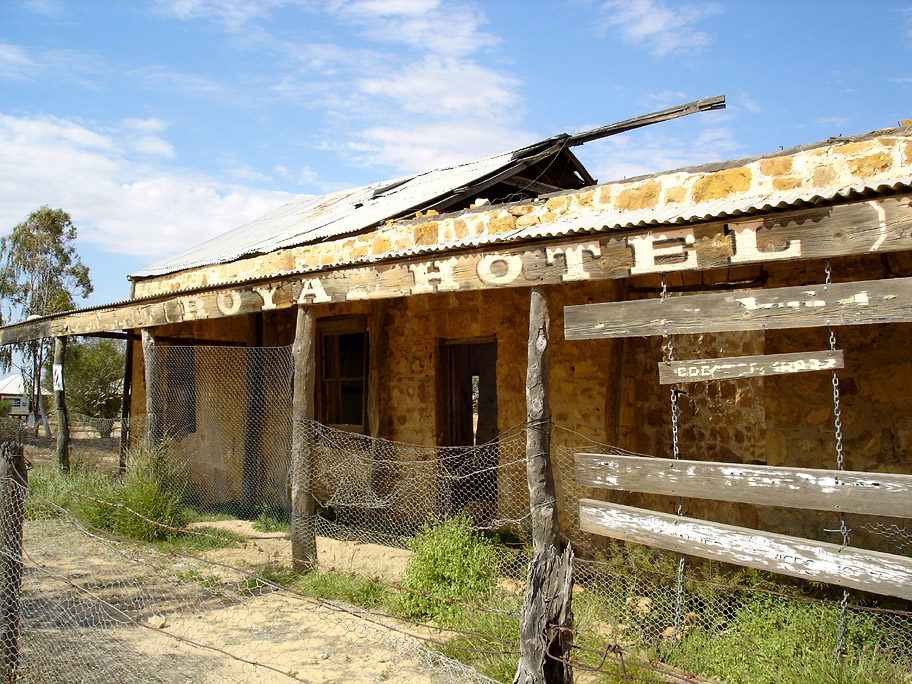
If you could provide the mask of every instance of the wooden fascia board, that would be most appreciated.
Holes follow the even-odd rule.
[[[755,264],[912,250],[912,209],[907,195],[742,219],[624,231],[605,231],[605,222],[617,216],[593,214],[581,230],[590,234],[515,245],[501,244],[470,250],[442,252],[372,264],[337,267],[316,272],[261,279],[235,285],[221,285],[19,323],[0,328],[0,345],[16,343],[38,338],[150,327],[187,321],[227,317],[306,304],[388,298],[435,293],[520,287],[625,278],[638,275],[705,270]]]

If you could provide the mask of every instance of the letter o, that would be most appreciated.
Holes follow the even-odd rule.
[[[499,285],[506,285],[516,280],[522,272],[522,258],[518,255],[501,255],[494,254],[483,256],[477,266],[477,274],[480,280],[486,284]],[[495,263],[502,263],[505,267],[505,272],[500,275],[494,273],[493,268]]]

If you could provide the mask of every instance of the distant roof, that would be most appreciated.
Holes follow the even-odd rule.
[[[132,273],[130,279],[153,277],[188,269],[233,261],[244,257],[363,232],[389,220],[409,217],[419,211],[452,211],[468,207],[475,198],[483,197],[493,203],[533,198],[543,194],[581,188],[598,183],[569,149],[590,141],[693,113],[724,108],[724,96],[717,96],[637,117],[573,135],[561,134],[522,148],[468,163],[322,195],[304,197],[198,245]]]
[[[0,380],[0,395],[11,395],[24,396],[26,392],[22,374],[13,374]],[[43,388],[41,393],[47,397],[52,393]]]

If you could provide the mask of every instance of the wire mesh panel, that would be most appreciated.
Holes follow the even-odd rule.
[[[116,459],[79,460],[66,476],[56,470],[53,453],[35,451],[24,518],[20,681],[272,682],[277,681],[510,681],[515,672],[526,567],[531,556],[529,503],[525,469],[526,426],[519,426],[486,444],[466,448],[396,443],[304,421],[297,424],[312,464],[317,561],[303,573],[293,572],[290,541],[291,349],[158,347],[155,358],[158,381],[150,404],[163,426],[164,447],[132,449],[125,474],[117,475]],[[575,452],[633,455],[556,425],[552,427],[552,454],[561,536],[576,549],[573,660],[579,682],[812,681],[904,682],[912,667],[912,616],[904,605],[853,594],[842,622],[839,596],[824,587],[689,558],[682,573],[677,556],[580,532],[579,500],[606,495],[578,484],[574,470]],[[899,554],[910,555],[908,521],[883,522],[856,515],[851,525]],[[822,514],[806,523],[823,539],[834,522]],[[840,659],[832,655],[840,623],[845,622]],[[141,436],[146,415],[131,419],[133,437]],[[785,679],[789,667],[805,679]]]

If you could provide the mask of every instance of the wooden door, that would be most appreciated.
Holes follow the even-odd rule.
[[[496,441],[498,433],[496,377],[497,344],[492,340],[467,340],[463,341],[448,341],[443,345],[444,367],[444,385],[440,395],[446,406],[445,446],[466,447],[459,450],[445,450],[442,454],[441,502],[447,513],[453,514],[464,508],[479,522],[490,519],[496,511],[498,450]]]

